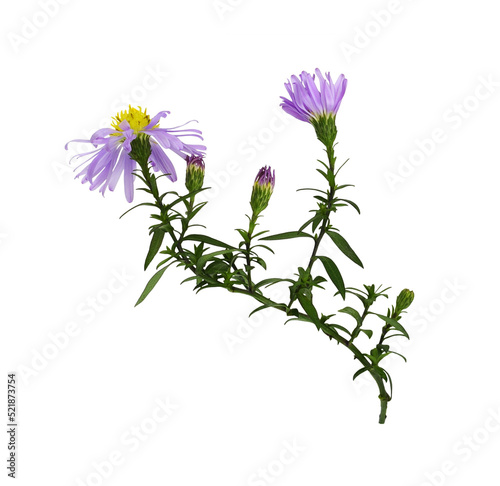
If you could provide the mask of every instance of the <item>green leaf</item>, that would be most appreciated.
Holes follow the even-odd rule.
[[[350,315],[354,318],[359,326],[361,326],[362,322],[360,314],[356,310],[351,307],[346,307],[338,311],[349,315]]]
[[[364,367],[366,368],[363,368],[357,371],[353,376],[353,380],[354,380],[360,375],[364,372],[368,370],[368,368]]]
[[[214,252],[201,256],[196,263],[197,268],[200,269],[205,265],[205,263],[217,256],[225,254],[231,253],[234,251],[232,250],[220,250],[215,252]]]
[[[338,232],[328,231],[328,234],[337,247],[350,259],[357,264],[363,268],[363,264],[359,258],[347,242]]]
[[[335,264],[329,257],[323,256],[319,256],[318,258],[322,263],[328,275],[333,283],[340,293],[344,301],[346,296],[346,291],[344,282],[341,274],[338,268]]]
[[[287,232],[269,236],[260,239],[263,240],[267,241],[282,240],[295,238],[306,237],[313,238],[312,236],[306,233],[297,231],[293,231],[291,232]]]
[[[145,262],[144,266],[144,270],[146,270],[160,249],[164,238],[165,232],[162,230],[155,230],[152,237],[148,253]]]
[[[258,264],[266,270],[267,270],[267,265],[265,261],[261,258],[260,257],[256,257],[255,260]]]
[[[146,286],[143,292],[136,303],[135,306],[137,306],[144,301],[149,294],[153,289],[161,278],[168,267],[168,266],[162,269],[155,274],[149,281]]]
[[[257,284],[256,284],[254,288],[257,289],[263,286],[269,286],[278,283],[288,281],[286,282],[294,283],[293,280],[289,279],[273,278],[269,278],[264,280],[263,280]]]
[[[315,216],[311,218],[305,223],[300,227],[299,232],[301,232],[312,222],[313,222],[316,216]]]
[[[248,317],[250,317],[254,314],[263,310],[267,308],[269,308],[269,306],[264,304],[264,305],[258,307],[251,312]]]
[[[346,333],[350,335],[351,334],[349,330],[342,326],[337,324],[327,324],[327,326],[337,329],[339,329]]]
[[[185,236],[184,241],[195,241],[202,242],[215,246],[217,246],[230,249],[235,249],[234,247],[230,245],[218,240],[204,235],[196,234]]]
[[[358,205],[352,201],[347,199],[339,199],[337,200],[345,202],[349,204],[360,214],[362,214],[361,213],[360,209]]]
[[[394,351],[390,351],[386,354],[394,354],[400,356],[406,363],[407,361],[406,357],[401,354]]]
[[[373,332],[372,330],[364,329],[359,330],[364,333],[371,339],[372,335],[373,337]]]
[[[320,330],[321,322],[316,309],[313,304],[311,299],[303,293],[299,291],[298,299],[301,305],[306,313],[316,325]]]
[[[392,327],[403,334],[407,339],[411,339],[410,338],[407,332],[401,324],[397,321],[396,320],[386,316],[380,314],[372,313],[370,313],[377,316],[381,319],[383,320]]]
[[[248,232],[242,229],[238,229],[235,231],[238,231],[240,235],[243,239],[244,243],[246,243],[248,244],[250,240],[249,241]]]
[[[275,252],[269,247],[265,245],[255,245],[251,248],[253,249],[258,248],[263,248],[274,254]]]
[[[213,276],[217,274],[224,274],[228,271],[230,267],[228,263],[222,260],[217,259],[213,261],[206,267],[205,272],[208,274]]]
[[[125,212],[121,215],[119,219],[120,219],[128,213],[134,209],[135,209],[141,206],[146,206],[157,207],[157,205],[152,203],[148,203],[144,202],[136,205]]]

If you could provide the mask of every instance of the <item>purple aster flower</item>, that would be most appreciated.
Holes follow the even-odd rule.
[[[174,166],[166,152],[167,149],[183,158],[192,156],[201,157],[206,149],[204,145],[196,145],[185,143],[182,139],[188,136],[192,136],[203,140],[200,130],[183,128],[186,124],[172,128],[159,128],[158,122],[170,112],[164,110],[151,119],[145,109],[129,107],[129,110],[118,113],[111,124],[112,128],[104,128],[96,131],[89,140],[73,140],[67,144],[66,149],[71,142],[81,142],[93,144],[96,149],[85,153],[76,155],[75,158],[86,157],[86,159],[76,170],[84,165],[82,170],[77,174],[76,178],[82,177],[82,183],[90,182],[90,191],[100,188],[100,192],[104,195],[106,189],[114,190],[123,173],[125,194],[127,202],[132,202],[134,195],[134,174],[137,164],[130,156],[131,144],[134,139],[145,136],[150,138],[151,154],[148,162],[154,171],[160,171],[174,182],[178,179]]]
[[[275,171],[266,166],[261,168],[256,177],[253,188],[250,203],[255,216],[263,211],[267,207],[273,192],[275,185]]]
[[[317,120],[321,117],[336,116],[347,87],[347,80],[342,73],[334,84],[332,80],[330,73],[323,75],[319,69],[315,69],[315,74],[310,74],[304,71],[300,74],[300,78],[294,75],[291,78],[291,80],[284,84],[291,99],[281,97],[283,101],[281,105],[284,111],[302,121],[310,122]],[[319,82],[319,89],[316,83],[316,76]]]

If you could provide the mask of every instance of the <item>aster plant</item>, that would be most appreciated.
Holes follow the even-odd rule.
[[[360,209],[354,202],[341,196],[344,190],[353,185],[337,183],[339,171],[345,163],[338,167],[335,152],[337,133],[336,117],[347,88],[347,79],[342,74],[334,83],[329,73],[317,71],[313,74],[303,72],[284,83],[289,97],[282,97],[281,105],[284,111],[301,121],[311,124],[326,152],[326,161],[320,161],[317,170],[325,180],[325,189],[302,189],[313,191],[316,204],[309,219],[288,232],[270,235],[268,230],[258,230],[259,221],[270,202],[276,183],[275,171],[264,166],[256,176],[251,193],[247,228],[236,230],[241,241],[234,243],[227,243],[195,230],[202,225],[193,222],[207,202],[197,202],[197,196],[208,188],[204,186],[206,147],[197,143],[186,143],[186,137],[203,140],[201,131],[184,125],[172,128],[159,128],[159,121],[170,113],[164,110],[152,118],[139,107],[117,114],[109,128],[97,130],[87,142],[94,145],[94,150],[75,156],[85,161],[78,167],[77,178],[104,194],[107,188],[113,192],[123,174],[125,195],[128,202],[133,201],[134,181],[139,181],[151,200],[132,207],[146,206],[152,209],[150,232],[151,241],[144,265],[145,271],[158,256],[157,268],[135,305],[142,303],[171,265],[181,266],[191,274],[184,282],[193,282],[196,292],[209,288],[223,288],[233,293],[246,295],[260,304],[251,314],[270,308],[285,313],[289,321],[300,321],[312,324],[322,333],[351,352],[359,366],[352,379],[367,372],[378,387],[380,404],[379,423],[385,423],[388,403],[392,398],[392,379],[382,363],[387,356],[394,354],[404,357],[391,349],[391,339],[397,337],[410,338],[400,320],[414,299],[414,293],[406,288],[400,292],[394,304],[384,311],[375,311],[375,305],[388,296],[389,288],[366,284],[362,288],[348,287],[337,265],[329,256],[320,254],[321,241],[329,237],[343,255],[362,268],[361,260],[331,221],[336,212],[350,206],[359,213]],[[274,253],[269,243],[298,238],[310,239],[312,251],[306,268],[299,267],[294,278],[267,278],[260,280],[254,278],[256,268],[267,269],[262,253]],[[333,300],[352,298],[359,304],[358,308],[342,305],[336,314],[323,314],[316,307],[314,296],[330,282],[334,286]],[[175,183],[177,179],[175,167],[170,158],[172,154],[184,159],[186,164],[185,191],[160,190],[162,176]],[[285,302],[277,302],[266,296],[266,288],[281,284],[289,287],[289,299]],[[366,353],[360,350],[359,337],[376,341]],[[349,328],[336,322],[342,314],[353,323]],[[373,329],[367,327],[367,319],[379,324],[378,340]]]

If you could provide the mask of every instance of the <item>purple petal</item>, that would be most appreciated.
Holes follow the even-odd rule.
[[[177,175],[173,164],[170,159],[160,147],[157,143],[152,143],[151,146],[152,151],[151,158],[158,168],[162,172],[174,183],[177,179]]]
[[[134,178],[133,172],[136,167],[136,162],[130,158],[127,153],[124,160],[124,181],[125,195],[126,199],[130,204],[133,200],[134,196]]]
[[[156,116],[152,118],[150,123],[145,127],[144,126],[144,130],[149,130],[158,124],[159,120],[167,116],[167,114],[170,114],[170,111],[160,111]]]

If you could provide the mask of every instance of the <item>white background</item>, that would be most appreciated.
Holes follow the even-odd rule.
[[[389,486],[499,484],[500,396],[498,385],[498,178],[498,119],[500,82],[498,12],[491,0],[320,1],[242,0],[164,2],[123,0],[47,2],[28,0],[6,4],[2,18],[2,55],[0,264],[2,391],[9,371],[19,371],[19,445],[18,484],[27,485],[279,485],[384,484]],[[341,181],[357,185],[348,195],[362,206],[362,217],[345,208],[334,220],[366,265],[363,271],[333,250],[348,285],[391,284],[391,300],[405,286],[417,294],[406,323],[413,340],[400,344],[409,364],[394,358],[388,364],[396,386],[386,425],[378,425],[378,392],[369,380],[351,381],[357,367],[350,354],[304,323],[283,326],[283,316],[272,311],[248,320],[253,301],[212,289],[195,296],[180,269],[169,271],[150,297],[138,308],[132,307],[152,273],[141,270],[147,249],[148,212],[140,208],[121,220],[117,219],[128,207],[121,187],[104,198],[74,180],[63,145],[72,138],[86,138],[129,102],[155,112],[167,109],[173,114],[161,124],[169,127],[196,118],[208,144],[207,181],[212,187],[210,203],[201,217],[213,236],[237,242],[235,228],[244,226],[252,180],[261,165],[271,164],[277,171],[277,188],[262,224],[275,232],[296,229],[313,205],[310,193],[295,193],[296,188],[321,184],[314,161],[323,154],[311,127],[283,114],[278,105],[284,82],[291,74],[316,68],[348,76],[349,86],[338,117],[338,160],[352,159],[341,173]],[[277,256],[269,258],[271,275],[284,276],[307,258],[309,244],[276,242]],[[321,297],[326,310],[336,311],[344,304],[329,291]],[[166,400],[176,407],[165,421],[157,403]],[[5,465],[7,436],[2,432],[1,463]],[[177,185],[182,190],[183,160],[175,159],[181,177]],[[64,339],[68,324],[79,334]],[[370,342],[363,336],[359,344],[368,351]],[[109,458],[122,458],[110,471]],[[138,426],[142,439],[130,440]]]

